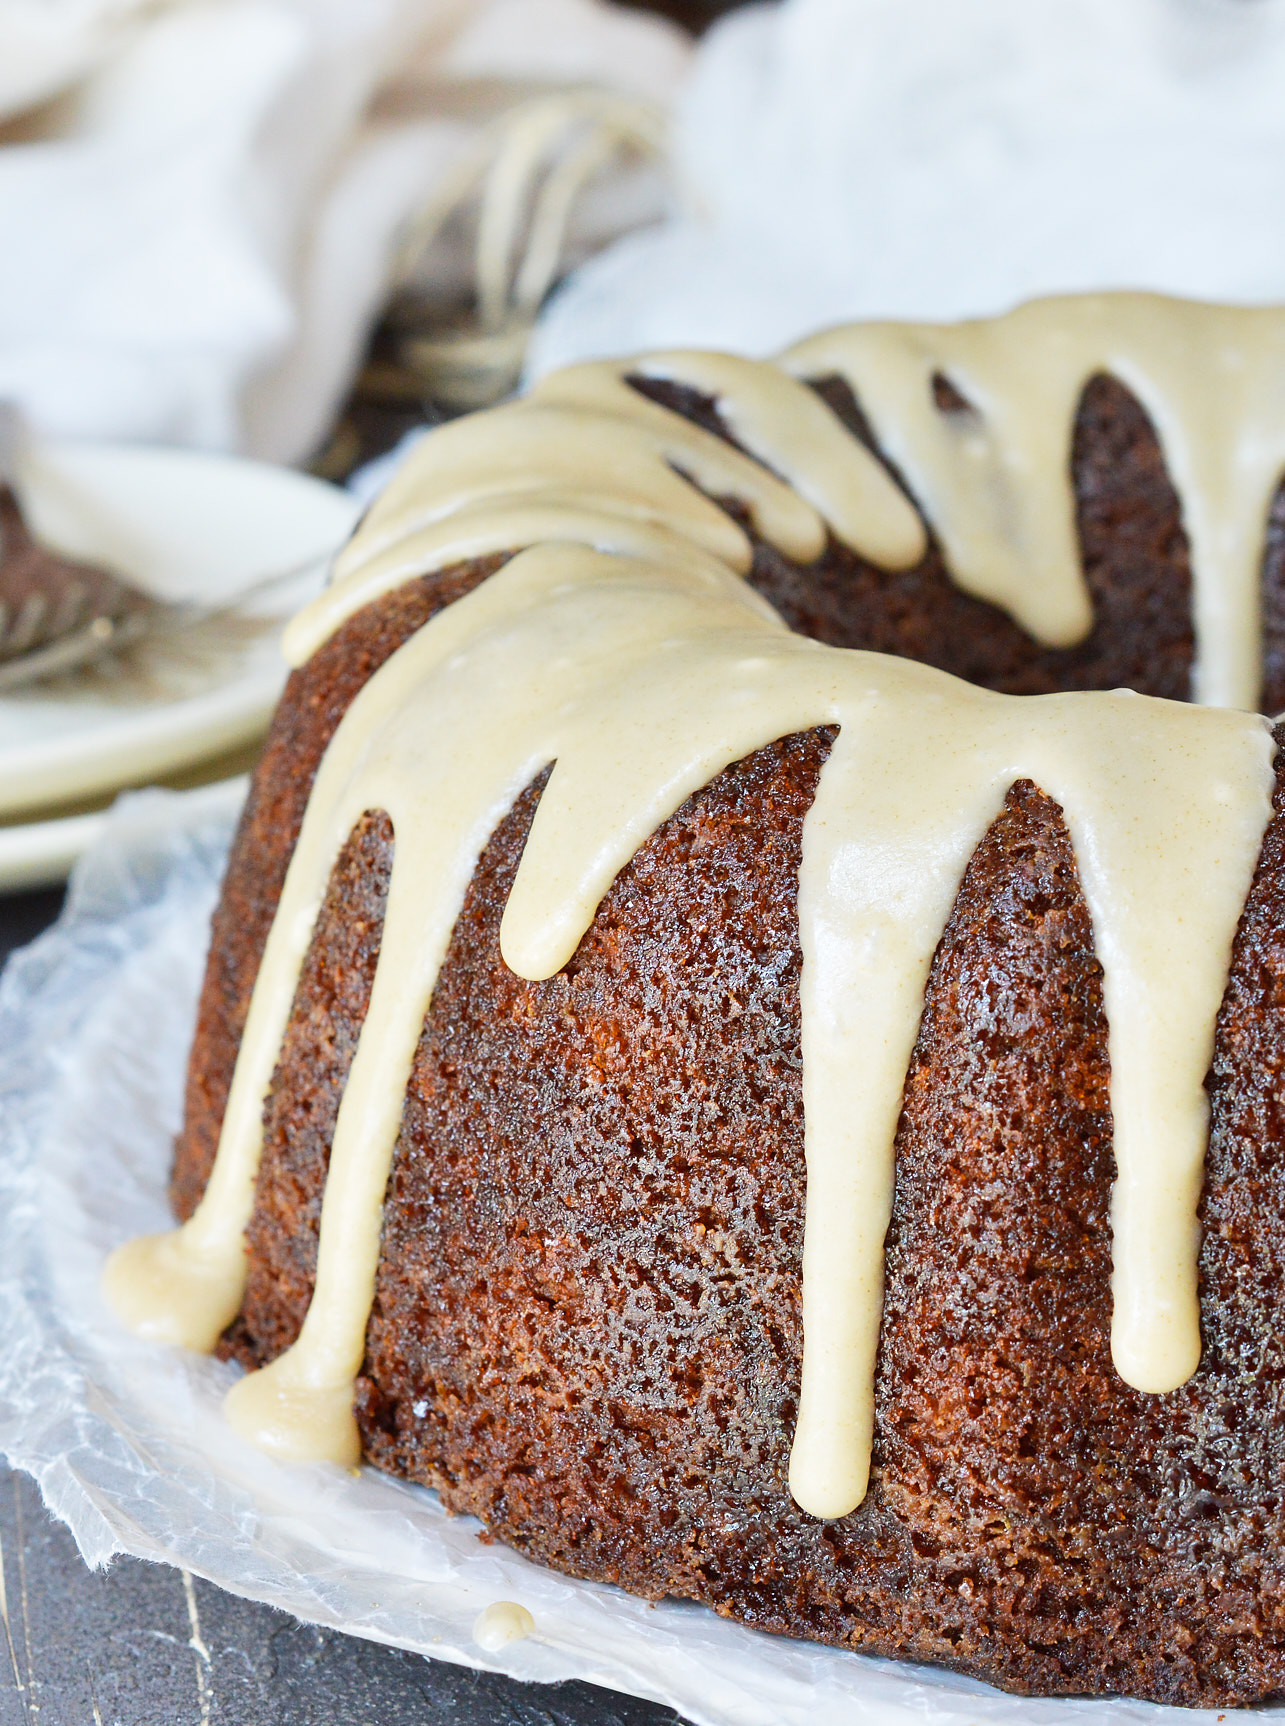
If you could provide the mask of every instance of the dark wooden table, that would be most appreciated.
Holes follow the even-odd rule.
[[[308,1625],[168,1567],[123,1558],[99,1575],[86,1570],[67,1531],[46,1514],[32,1481],[0,1466],[0,1726],[263,1726],[624,1726],[676,1726],[672,1711],[579,1683],[539,1687],[474,1672]],[[57,917],[62,895],[43,893],[0,899],[0,961]]]

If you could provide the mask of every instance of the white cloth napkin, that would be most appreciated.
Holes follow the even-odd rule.
[[[731,15],[704,42],[682,106],[677,163],[687,197],[683,215],[660,229],[625,240],[584,267],[547,310],[530,359],[533,373],[573,360],[674,344],[725,346],[763,354],[825,324],[870,317],[944,319],[995,312],[1031,295],[1094,288],[1146,288],[1234,301],[1285,300],[1285,0],[913,0],[789,0]]]
[[[1,0],[0,11],[0,122],[49,98],[100,64],[137,21],[149,0]]]
[[[476,137],[481,118],[543,86],[585,80],[667,102],[682,79],[690,50],[669,25],[583,0],[0,0],[0,395],[17,398],[40,430],[57,435],[178,442],[297,461],[322,440],[385,295],[399,229]]]

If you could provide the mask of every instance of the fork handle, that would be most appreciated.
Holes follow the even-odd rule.
[[[16,487],[21,458],[30,438],[30,426],[26,415],[18,403],[10,398],[0,398],[0,485],[12,489]]]

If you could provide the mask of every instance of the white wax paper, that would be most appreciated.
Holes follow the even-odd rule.
[[[1029,1701],[944,1674],[757,1634],[691,1604],[648,1604],[611,1588],[573,1582],[479,1539],[475,1521],[447,1517],[434,1494],[363,1470],[276,1464],[237,1439],[220,1418],[220,1396],[238,1369],[129,1339],[105,1311],[97,1289],[104,1254],[126,1236],[166,1224],[165,1180],[213,900],[229,833],[178,795],[149,791],[119,804],[104,840],[80,866],[62,922],[10,963],[0,988],[0,1451],[37,1479],[50,1509],[70,1526],[87,1564],[104,1565],[116,1552],[180,1564],[218,1584],[309,1620],[448,1660],[529,1679],[581,1678],[668,1703],[702,1726],[871,1726],[913,1721],[929,1726],[1177,1726],[1221,1717],[1124,1701]],[[535,1635],[488,1656],[470,1638],[478,1611],[500,1598],[521,1602],[535,1615]]]

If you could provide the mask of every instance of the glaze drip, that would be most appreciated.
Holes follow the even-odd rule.
[[[892,570],[915,565],[927,546],[923,525],[881,465],[801,380],[837,374],[851,385],[886,456],[894,462],[942,544],[954,581],[969,593],[999,606],[1046,647],[1071,646],[1089,633],[1093,619],[1077,543],[1070,457],[1078,401],[1092,376],[1109,372],[1136,394],[1154,424],[1179,496],[1191,551],[1196,645],[1193,697],[1206,705],[1254,708],[1260,684],[1259,572],[1269,507],[1285,467],[1285,309],[1211,306],[1146,294],[1099,294],[1034,301],[1003,318],[950,325],[857,325],[811,338],[770,363],[684,351],[573,367],[544,379],[527,397],[435,433],[436,460],[392,482],[337,565],[334,585],[291,626],[286,652],[298,665],[348,616],[388,587],[454,560],[535,543],[550,532],[534,505],[555,509],[554,536],[656,556],[645,535],[674,532],[743,574],[752,554],[745,534],[708,498],[732,496],[747,507],[758,531],[785,555],[805,561],[820,554],[828,532],[875,563]],[[687,384],[714,397],[724,423],[756,461],[628,386],[634,374]],[[943,411],[934,384],[945,378],[968,408]]]
[[[838,371],[857,393],[885,453],[898,465],[941,540],[954,579],[964,590],[1000,605],[1040,641],[1068,646],[1087,634],[1092,619],[1076,539],[1069,461],[1076,409],[1085,384],[1096,373],[1110,373],[1132,391],[1152,419],[1179,497],[1191,551],[1196,657],[1193,698],[1208,705],[1252,707],[1257,703],[1261,666],[1258,580],[1268,512],[1285,464],[1285,310],[1210,305],[1141,293],[1070,296],[1033,301],[1003,318],[945,326],[869,324],[823,334],[792,349],[781,362],[796,377]],[[974,410],[945,413],[934,404],[933,379],[940,374]]]
[[[790,1487],[802,1508],[823,1518],[847,1514],[866,1493],[895,1131],[932,956],[970,856],[1016,778],[1031,777],[1064,806],[1104,969],[1115,1143],[1113,1359],[1128,1383],[1155,1394],[1182,1384],[1200,1360],[1196,1216],[1207,1127],[1204,1086],[1234,933],[1272,806],[1272,735],[1261,717],[1116,694],[1007,697],[974,688],[910,661],[827,648],[792,634],[742,580],[750,545],[735,523],[674,470],[746,503],[762,533],[798,559],[817,555],[829,530],[910,562],[922,551],[922,527],[880,467],[805,388],[774,367],[690,354],[642,363],[718,394],[737,437],[788,480],[638,395],[618,367],[575,367],[523,403],[444,428],[412,458],[345,553],[335,586],[292,627],[293,653],[304,655],[354,609],[435,562],[528,546],[404,644],[365,685],[340,724],[321,765],[255,988],[214,1168],[202,1204],[183,1228],[122,1247],[107,1268],[107,1293],[128,1323],[166,1340],[208,1349],[239,1310],[261,1137],[260,1115],[329,873],[353,826],[369,808],[387,810],[396,835],[392,877],[374,990],[338,1116],[322,1212],[315,1292],[297,1343],[228,1396],[232,1423],[280,1455],[358,1460],[352,1402],[377,1270],[383,1200],[416,1043],[480,851],[521,790],[552,764],[502,921],[502,957],[521,977],[548,978],[569,961],[616,875],[663,820],[729,764],[782,736],[825,724],[839,728],[804,829],[799,899],[807,1202],[803,1274],[804,1360]],[[863,377],[872,363],[853,331],[797,361]],[[913,427],[897,460],[926,489],[938,472],[926,433],[920,469]],[[989,372],[955,354],[945,372],[976,403]],[[921,367],[938,364],[905,332],[895,338]],[[1008,461],[1002,437],[975,465]],[[994,487],[977,513],[1000,518]]]

